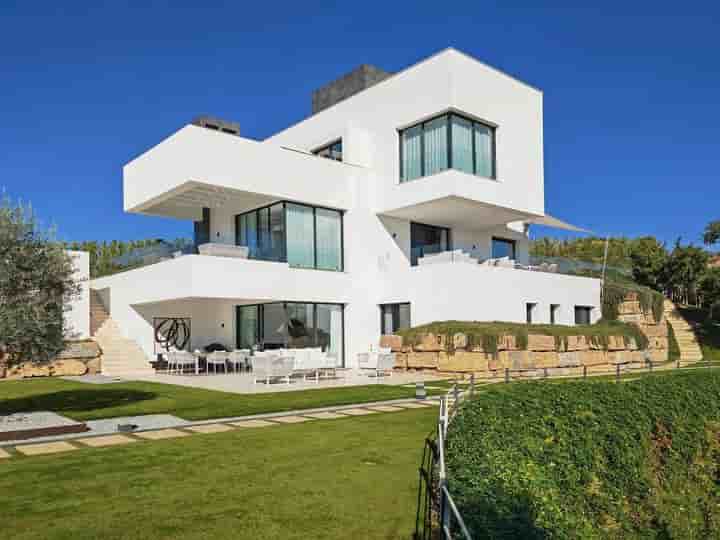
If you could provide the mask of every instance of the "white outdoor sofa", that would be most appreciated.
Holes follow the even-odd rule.
[[[393,370],[395,366],[395,356],[389,348],[376,348],[367,353],[361,353],[357,355],[358,363],[358,367],[362,370],[367,370],[371,371],[371,375],[378,377],[388,375],[392,376]]]
[[[294,370],[294,358],[287,356],[283,356],[275,352],[256,352],[250,359],[254,382],[256,385],[259,379],[269,385],[272,380],[281,379],[290,385],[290,378]]]
[[[198,244],[198,251],[200,255],[216,256],[223,257],[240,258],[247,259],[249,254],[249,249],[245,246],[238,246],[229,244],[213,243]]]
[[[310,375],[317,383],[323,376],[332,377],[336,376],[337,368],[335,360],[320,348],[302,348],[300,349],[278,349],[255,353],[251,360],[254,382],[264,381],[268,383],[274,379],[284,379],[289,383],[292,376],[302,376],[305,381]],[[265,358],[274,358],[274,361],[266,361]],[[283,362],[276,361],[282,359]]]

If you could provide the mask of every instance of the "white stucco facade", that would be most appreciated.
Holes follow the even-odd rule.
[[[89,273],[89,253],[85,252],[68,250],[67,254],[72,258],[75,269],[74,278],[79,287],[79,293],[71,300],[64,313],[65,319],[65,328],[66,338],[73,340],[86,339],[90,337],[90,309],[89,292],[90,288]]]
[[[550,306],[554,304],[557,324],[575,324],[575,306],[590,307],[592,320],[599,318],[600,280],[528,270],[528,225],[544,219],[543,134],[542,93],[453,49],[444,50],[260,142],[190,124],[123,167],[125,211],[200,221],[209,207],[209,242],[234,245],[239,239],[235,216],[281,201],[337,210],[342,213],[342,271],[297,268],[287,262],[195,255],[187,255],[92,282],[125,334],[138,342],[149,356],[153,353],[152,317],[190,317],[193,349],[218,340],[229,347],[237,346],[236,306],[282,302],[342,304],[344,363],[352,367],[357,353],[377,344],[381,331],[380,305],[409,302],[412,325],[442,320],[495,320],[525,322],[529,303],[533,305],[533,322],[550,323]],[[494,129],[494,178],[449,168],[405,182],[401,181],[401,132],[407,127],[450,112]],[[448,261],[414,265],[419,240],[413,237],[413,222],[448,230],[447,252],[472,253],[471,262],[450,257]],[[493,239],[511,242],[517,268],[494,266]],[[342,162],[312,155],[312,150],[337,140],[342,140]]]

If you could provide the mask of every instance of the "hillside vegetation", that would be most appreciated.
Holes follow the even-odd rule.
[[[604,382],[532,383],[493,388],[466,402],[450,427],[447,455],[451,491],[475,538],[631,539],[650,538],[720,538],[720,373],[704,371],[647,376],[640,380],[621,383]]]

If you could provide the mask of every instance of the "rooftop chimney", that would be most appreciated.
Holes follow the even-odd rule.
[[[363,64],[336,80],[321,87],[312,93],[312,113],[314,114],[323,110],[347,98],[384,80],[393,74],[371,65]]]
[[[211,116],[199,116],[192,121],[191,124],[213,130],[238,136],[240,135],[240,128],[239,123],[222,120]]]

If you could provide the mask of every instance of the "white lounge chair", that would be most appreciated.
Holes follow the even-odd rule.
[[[212,364],[214,373],[217,373],[217,367],[222,365],[226,374],[228,370],[227,364],[228,352],[216,351],[208,354],[206,358],[206,369],[208,374],[210,371],[210,367]]]

